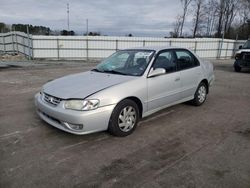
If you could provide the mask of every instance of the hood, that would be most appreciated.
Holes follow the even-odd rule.
[[[249,52],[250,52],[250,49],[241,49],[236,52],[236,53]]]
[[[62,99],[70,99],[72,98],[83,99],[87,97],[92,94],[104,89],[118,84],[123,83],[136,78],[137,77],[121,75],[114,74],[100,73],[91,71],[87,71],[89,72],[80,73],[67,76],[49,82],[43,86],[43,91],[48,94]]]

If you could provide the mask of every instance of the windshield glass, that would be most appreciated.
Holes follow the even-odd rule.
[[[107,59],[103,60],[101,64],[97,65],[96,69],[93,69],[93,71],[104,72],[115,74],[129,75],[134,76],[141,76],[144,72],[154,53],[154,51],[150,50],[122,50],[115,53],[109,57]]]
[[[248,40],[243,46],[242,48],[245,49],[250,49],[250,40]]]

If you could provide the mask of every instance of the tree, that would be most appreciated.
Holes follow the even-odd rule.
[[[86,33],[83,35],[88,36],[86,35],[91,36],[101,36],[101,33],[99,32],[88,32],[90,33]]]
[[[228,0],[226,3],[225,11],[224,22],[224,36],[226,37],[230,37],[230,33],[232,24],[239,8],[239,0]]]
[[[9,32],[10,31],[9,27],[5,24],[6,23],[0,22],[0,32],[5,33],[5,32]]]
[[[70,31],[64,30],[63,29],[60,33],[61,35],[66,36],[74,36],[75,34],[76,33],[72,30]]]
[[[212,33],[214,32],[214,28],[216,17],[216,8],[217,4],[216,0],[209,0],[205,6],[205,13],[206,27],[205,25],[206,29],[206,36],[211,37]]]
[[[219,19],[218,18],[217,32],[215,36],[217,37],[221,37],[222,35],[223,19],[225,15],[226,0],[219,0],[219,2],[217,2],[217,6],[215,7],[219,7],[217,9],[218,17]]]
[[[179,37],[180,29],[182,21],[182,18],[179,14],[176,18],[176,20],[174,24],[174,31],[170,32],[170,36],[174,38],[178,38]]]
[[[183,11],[182,17],[180,25],[180,36],[182,36],[183,32],[183,28],[185,21],[187,15],[188,7],[190,4],[192,0],[180,0],[182,5]]]
[[[31,34],[36,35],[49,35],[50,31],[51,32],[50,28],[42,26],[35,26],[27,24],[13,24],[12,26],[12,30],[16,31],[25,32],[26,34],[27,30],[27,26],[29,30],[30,35]]]
[[[236,32],[238,36],[239,39],[244,39],[244,40],[249,38],[250,36],[250,1],[246,0],[241,0],[240,3],[241,4],[239,14],[239,21]]]
[[[205,16],[204,9],[204,1],[202,0],[195,0],[193,2],[195,3],[193,4],[194,10],[194,15],[193,22],[194,26],[193,31],[193,38],[195,38],[198,31],[199,32],[200,32],[202,28],[202,24],[204,23],[204,14]]]

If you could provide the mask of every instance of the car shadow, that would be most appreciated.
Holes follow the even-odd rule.
[[[229,72],[236,73],[250,73],[250,68],[244,68],[239,72],[235,72],[233,65],[228,65],[222,64],[218,65],[219,64],[215,65],[215,71],[218,70]]]

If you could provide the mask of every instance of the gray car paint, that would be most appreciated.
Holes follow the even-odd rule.
[[[99,91],[112,86],[115,85],[126,82],[130,80],[135,79],[135,78],[136,77],[111,74],[102,73],[91,71],[87,71],[87,72],[75,74],[60,78],[52,81],[44,85],[43,90],[48,94],[63,99],[67,99],[74,98],[83,99],[92,94]]]

